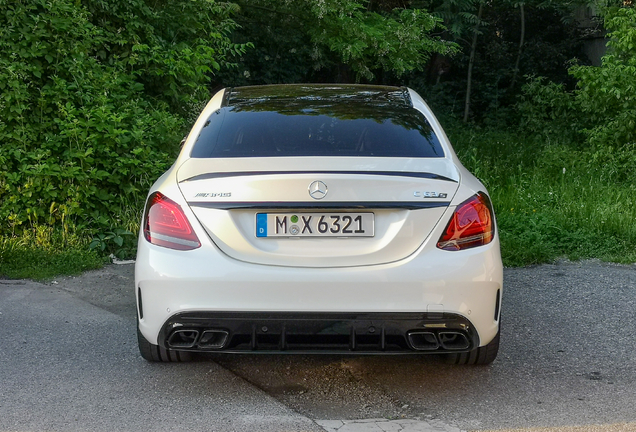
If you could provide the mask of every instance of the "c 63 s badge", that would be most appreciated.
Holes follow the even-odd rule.
[[[423,199],[432,198],[447,198],[447,194],[446,193],[442,193],[430,191],[415,191],[413,195],[418,198],[425,198]]]

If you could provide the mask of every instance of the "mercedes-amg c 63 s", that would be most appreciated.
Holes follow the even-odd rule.
[[[150,361],[180,361],[197,352],[252,353],[258,352],[309,353],[443,354],[457,364],[488,364],[497,357],[503,269],[495,217],[489,196],[483,184],[462,166],[437,119],[419,95],[409,88],[355,85],[262,85],[221,90],[211,99],[192,128],[173,166],[149,190],[140,231],[135,283],[138,311],[138,340],[142,357]]]

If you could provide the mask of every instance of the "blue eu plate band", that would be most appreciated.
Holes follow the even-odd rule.
[[[267,237],[267,214],[264,213],[260,213],[256,215],[256,236],[259,237]]]

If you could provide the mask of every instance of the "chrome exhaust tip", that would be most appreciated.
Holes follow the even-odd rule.
[[[199,334],[199,330],[190,330],[184,329],[174,331],[170,336],[167,342],[168,347],[177,349],[192,348],[194,347],[197,341]]]
[[[423,351],[430,351],[438,349],[440,345],[434,333],[425,331],[411,331],[407,333],[407,337],[409,344],[414,350]]]
[[[465,334],[458,332],[439,332],[438,335],[440,344],[444,350],[465,350],[469,348],[470,344]]]
[[[198,343],[198,347],[204,349],[220,349],[224,347],[228,340],[229,332],[225,330],[205,330],[202,334],[200,339]]]

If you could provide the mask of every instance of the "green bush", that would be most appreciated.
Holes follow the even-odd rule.
[[[634,263],[636,259],[636,182],[627,180],[618,175],[616,168],[617,164],[606,158],[595,158],[597,152],[590,148],[578,149],[571,145],[548,143],[539,135],[524,135],[515,130],[506,131],[452,126],[447,128],[462,163],[480,178],[490,192],[495,209],[501,241],[503,262],[507,266],[537,264],[565,257],[572,259],[597,258],[617,262]]]
[[[528,83],[523,86],[523,96],[517,107],[521,115],[521,127],[536,135],[540,136],[548,142],[562,142],[575,143],[584,142],[585,138],[582,129],[582,118],[575,108],[575,98],[573,94],[565,91],[564,85],[546,81],[543,77],[530,78]]]
[[[533,133],[544,135],[548,138],[570,141],[586,140],[589,145],[611,151],[631,146],[636,143],[636,8],[610,8],[605,11],[605,26],[609,32],[608,54],[603,57],[601,66],[572,66],[568,71],[577,81],[577,88],[572,92],[566,92],[562,85],[546,82],[541,78],[532,79],[524,88],[524,97],[519,106],[524,118],[523,125]]]
[[[570,72],[578,81],[578,89],[576,93],[576,106],[588,122],[585,126],[585,132],[591,144],[604,147],[619,148],[627,144],[632,145],[636,144],[636,8],[612,8],[606,13],[605,26],[609,31],[608,54],[604,56],[600,67],[576,66],[571,68]]]
[[[518,105],[523,117],[523,126],[532,135],[541,137],[546,143],[566,145],[570,154],[578,152],[584,159],[579,163],[604,185],[615,184],[636,185],[636,8],[615,8],[605,10],[605,26],[609,31],[608,54],[603,57],[601,66],[573,66],[568,71],[577,81],[577,88],[571,92],[565,92],[563,86],[548,82],[540,78],[531,80],[524,88],[524,98]]]
[[[229,65],[224,58],[244,51],[247,46],[232,44],[226,36],[235,26],[228,16],[236,9],[228,5],[206,0],[182,2],[147,2],[143,0],[86,1],[58,0],[0,0],[0,143],[0,219],[8,222],[0,225],[0,235],[18,236],[41,225],[58,227],[62,232],[76,230],[90,234],[112,232],[116,228],[130,229],[129,219],[136,219],[148,187],[169,165],[176,152],[189,117],[210,97],[206,86],[213,70]]]

